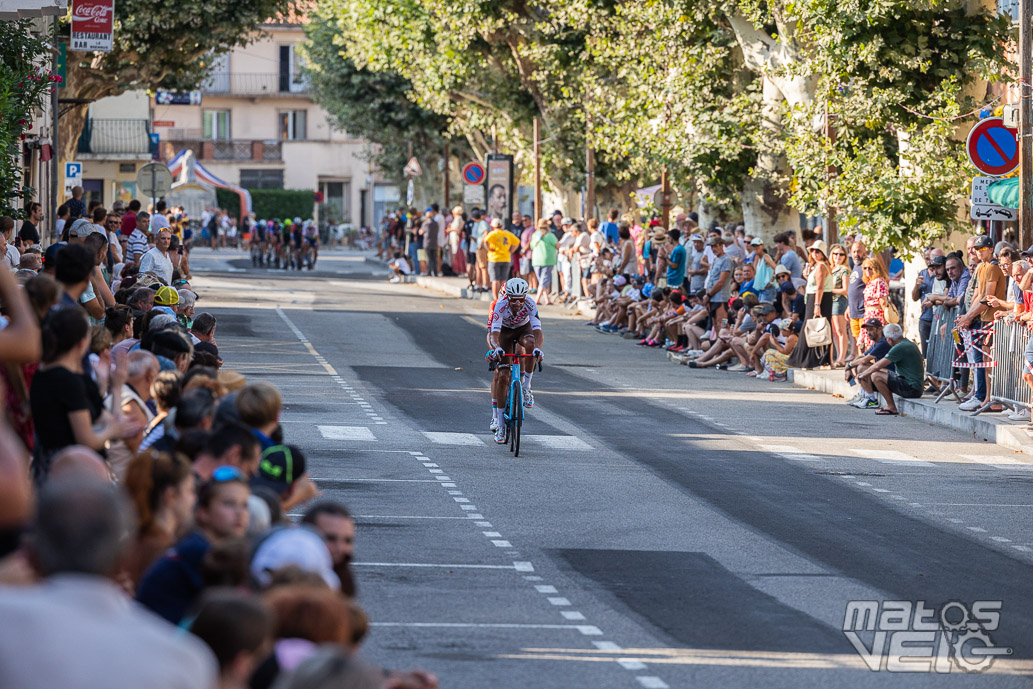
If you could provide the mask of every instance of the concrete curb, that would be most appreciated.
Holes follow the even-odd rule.
[[[1024,424],[1004,419],[995,414],[986,413],[975,416],[958,410],[954,404],[946,399],[937,404],[932,398],[905,399],[895,395],[895,404],[902,413],[932,424],[962,432],[1025,454],[1033,455],[1033,439],[1025,431]],[[797,386],[840,396],[847,399],[852,398],[859,389],[855,386],[851,386],[844,380],[842,370],[822,371],[790,369],[788,376],[789,381]]]

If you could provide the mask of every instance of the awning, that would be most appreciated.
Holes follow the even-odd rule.
[[[991,183],[987,189],[987,193],[990,199],[995,203],[1006,208],[1013,209],[1019,209],[1019,177],[1014,177]]]
[[[13,20],[31,18],[36,18],[44,16],[62,16],[67,13],[68,4],[67,0],[0,0],[0,20]]]

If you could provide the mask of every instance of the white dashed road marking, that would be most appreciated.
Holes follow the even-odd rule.
[[[589,451],[593,449],[592,447],[576,436],[562,435],[521,435],[521,441],[529,443],[541,445],[549,449],[575,451]]]
[[[423,431],[424,435],[432,442],[436,444],[473,446],[479,446],[484,444],[483,440],[475,434],[467,433],[437,432],[431,432]]]
[[[322,436],[327,439],[334,440],[359,441],[375,442],[377,439],[367,426],[342,426],[320,425],[317,427]]]
[[[881,463],[888,464],[895,464],[915,466],[926,466],[931,467],[936,465],[932,462],[924,461],[902,452],[889,450],[857,449],[851,451],[859,457],[873,459]]]

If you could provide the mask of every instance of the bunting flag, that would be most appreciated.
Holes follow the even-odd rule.
[[[238,194],[241,199],[241,207],[249,214],[253,212],[253,206],[251,194],[247,189],[225,182],[206,168],[199,162],[195,160],[194,165],[194,172],[199,181],[215,187],[228,189]],[[174,179],[178,179],[184,170],[187,150],[185,149],[177,153],[167,164]]]

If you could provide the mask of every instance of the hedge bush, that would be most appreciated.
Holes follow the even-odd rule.
[[[304,220],[313,217],[315,202],[313,190],[250,189],[254,212],[257,219],[289,218],[300,217]],[[238,218],[240,211],[240,197],[230,189],[216,188],[218,206]]]

